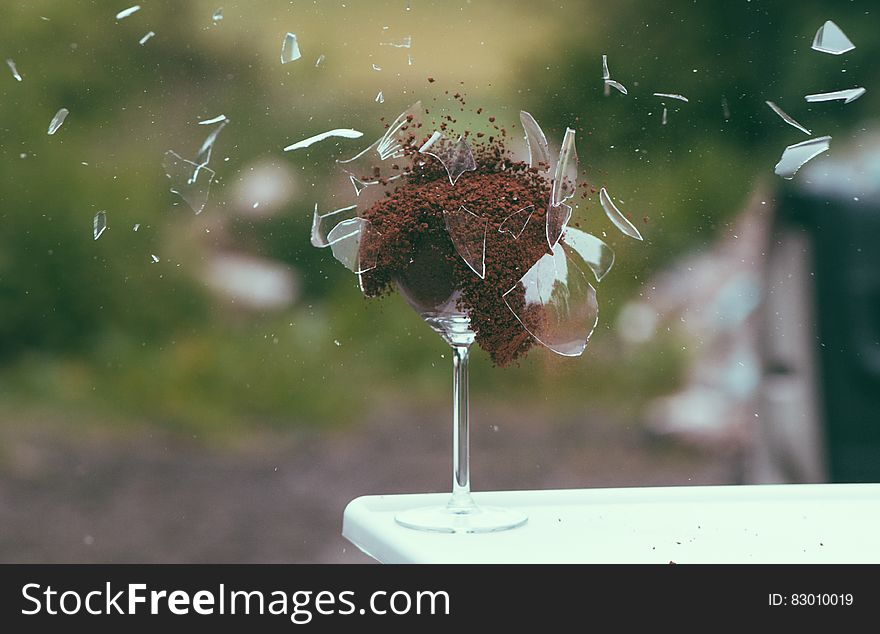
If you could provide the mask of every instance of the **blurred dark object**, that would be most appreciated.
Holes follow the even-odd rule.
[[[781,187],[771,229],[766,269],[766,287],[760,338],[763,375],[757,403],[758,425],[752,476],[762,482],[880,482],[880,248],[880,138],[862,134],[854,150],[816,160],[804,168],[792,184]]]

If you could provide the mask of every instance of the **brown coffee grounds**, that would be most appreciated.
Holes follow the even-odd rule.
[[[489,141],[471,146],[478,169],[461,175],[452,187],[441,163],[426,154],[409,155],[411,165],[404,168],[405,182],[360,215],[370,221],[375,231],[372,240],[362,242],[362,258],[367,249],[376,260],[376,267],[362,275],[362,286],[367,296],[374,297],[393,291],[395,279],[401,279],[422,304],[431,305],[460,290],[458,307],[469,314],[478,345],[488,353],[495,364],[503,367],[526,353],[535,342],[501,298],[549,250],[545,233],[545,214],[550,195],[550,184],[538,171],[512,159],[500,141],[491,137]],[[457,253],[446,229],[444,210],[458,210],[462,206],[489,222],[486,234],[485,278],[481,280]],[[517,239],[507,232],[499,232],[499,226],[507,217],[531,205],[534,211]],[[511,293],[507,300],[516,302],[521,316],[524,302],[522,294]],[[483,226],[476,222],[472,228],[477,245],[482,239]],[[506,137],[506,131],[499,129],[500,138]],[[522,214],[523,223],[529,212]],[[418,139],[411,146],[419,147]]]

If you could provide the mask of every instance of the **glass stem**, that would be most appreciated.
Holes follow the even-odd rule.
[[[470,494],[469,431],[468,374],[469,345],[453,345],[453,482],[452,497],[448,505],[451,510],[463,512],[474,509],[475,505]]]

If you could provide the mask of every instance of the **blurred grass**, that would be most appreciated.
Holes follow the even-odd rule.
[[[113,17],[121,6],[98,2],[41,0],[7,6],[0,30],[0,57],[15,59],[24,81],[0,74],[0,393],[7,408],[51,407],[88,419],[145,421],[183,430],[239,430],[251,425],[334,425],[356,420],[364,411],[402,399],[448,408],[449,356],[442,342],[397,298],[365,303],[350,273],[307,242],[312,205],[326,188],[334,157],[361,147],[351,142],[326,142],[289,155],[280,151],[287,143],[330,128],[353,127],[373,138],[381,129],[380,117],[392,117],[418,98],[428,103],[447,89],[466,91],[470,106],[482,106],[513,128],[520,108],[532,111],[555,142],[568,124],[578,127],[578,152],[591,184],[607,186],[643,229],[647,242],[638,244],[616,234],[593,201],[577,211],[583,227],[606,236],[618,254],[616,267],[600,286],[600,328],[583,358],[566,360],[537,349],[519,367],[496,371],[480,352],[474,355],[473,399],[510,402],[548,412],[598,403],[633,417],[644,400],[673,388],[689,354],[670,337],[635,350],[624,350],[612,330],[617,310],[662,266],[711,240],[735,216],[757,181],[770,173],[784,145],[802,140],[763,105],[769,98],[824,135],[850,131],[878,107],[874,91],[852,104],[804,105],[805,93],[870,83],[877,51],[869,3],[695,3],[682,6],[633,0],[609,5],[588,0],[552,6],[527,2],[428,2],[382,1],[366,3],[224,2],[224,21],[212,25],[213,2],[144,1],[142,10],[118,24]],[[280,313],[243,310],[211,295],[198,274],[217,248],[283,260],[299,276],[302,295],[293,307]],[[207,133],[196,121],[223,112],[233,121],[220,136],[211,166],[218,172],[207,209],[196,218],[169,193],[160,158],[170,148],[191,157]],[[295,197],[279,216],[264,220],[241,218],[230,201],[243,172],[266,157],[290,168]],[[858,45],[856,52],[837,58],[808,51],[814,30],[833,17]],[[612,76],[629,87],[630,95],[602,96],[601,54],[608,53]],[[304,58],[282,66],[278,58],[282,35],[296,31]],[[656,91],[684,93],[691,102],[670,104],[669,124],[662,127]],[[110,228],[97,243],[91,237],[91,217],[106,208]],[[49,119],[63,105],[72,113],[56,136],[45,135]],[[378,44],[407,35],[414,39],[411,51]],[[157,34],[142,47],[137,42],[148,29]],[[729,102],[730,121],[721,116],[721,98]],[[381,89],[386,103],[373,101]]]

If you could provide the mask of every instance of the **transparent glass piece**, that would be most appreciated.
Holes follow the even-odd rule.
[[[282,44],[281,57],[281,63],[284,64],[300,59],[301,55],[300,49],[298,43],[297,36],[293,33],[288,32],[284,37]]]
[[[151,263],[158,263],[160,260],[160,258],[154,254],[151,254],[150,259],[151,257]]]
[[[664,106],[662,113],[662,125],[666,125],[667,123],[667,108]]]
[[[331,211],[320,215],[317,202],[315,205],[311,233],[311,244],[316,247],[322,248],[330,246],[329,230],[328,226],[332,224],[334,226],[340,222],[354,217],[357,209],[357,205],[352,205]],[[333,220],[325,222],[329,218]]]
[[[531,205],[514,212],[506,217],[498,227],[498,231],[509,233],[515,240],[521,235],[535,211],[535,205]]]
[[[48,128],[48,135],[54,135],[64,122],[69,113],[68,109],[64,108],[60,108],[57,112],[52,119]]]
[[[766,101],[765,103],[784,121],[788,124],[798,129],[808,135],[812,134],[810,130],[807,129],[787,114],[772,101]]]
[[[814,38],[811,48],[814,50],[835,55],[839,55],[855,49],[855,45],[851,41],[833,21],[828,20],[819,28]]]
[[[133,225],[133,231],[136,232],[138,231],[140,227],[140,223],[137,223]]]
[[[222,122],[227,120],[226,115],[221,114],[217,116],[206,120],[199,121],[198,124],[201,125],[209,125]]]
[[[542,345],[563,356],[577,356],[583,353],[598,320],[598,304],[595,290],[587,278],[585,271],[587,267],[575,251],[567,249],[560,243],[553,247],[552,253],[542,256],[516,284],[503,295],[504,302],[524,328]]]
[[[688,98],[680,94],[672,93],[662,93],[656,92],[652,95],[663,98],[673,99],[685,102],[689,102]]]
[[[545,231],[549,247],[555,246],[558,242],[566,228],[572,216],[572,207],[564,203],[556,205],[550,203],[547,212]]]
[[[170,191],[183,199],[197,215],[202,212],[207,202],[210,186],[215,176],[215,172],[203,164],[198,164],[182,158],[172,150],[168,150],[164,155],[163,166],[167,176],[171,182]]]
[[[353,139],[363,136],[362,132],[352,129],[336,129],[321,133],[294,143],[285,147],[284,151],[291,151],[308,147],[313,144],[324,140],[331,137],[337,137]]]
[[[126,18],[139,11],[141,7],[138,5],[134,5],[117,13],[115,17],[118,21]]]
[[[613,87],[618,90],[621,94],[627,95],[628,93],[627,89],[620,83],[615,80],[609,79],[604,80],[606,88],[609,86]]]
[[[614,203],[604,187],[599,191],[600,203],[608,218],[621,232],[628,236],[637,240],[643,240],[642,236],[638,230],[623,214]]]
[[[823,136],[786,147],[779,161],[774,168],[775,173],[785,179],[792,179],[795,174],[803,165],[823,152],[827,151],[830,146],[831,136]]]
[[[866,90],[863,86],[854,88],[830,92],[806,95],[804,99],[808,102],[822,102],[836,100],[842,100],[846,103],[850,103],[865,94]]]
[[[409,49],[412,45],[412,36],[407,36],[396,42],[384,42],[380,43],[381,45],[394,47],[395,48],[404,48]]]
[[[488,225],[488,218],[481,218],[462,205],[458,210],[444,210],[444,217],[447,231],[457,252],[465,262],[481,279],[485,278],[485,262],[486,240]]]
[[[411,53],[408,53],[407,58],[407,64],[410,66],[414,65],[413,64],[413,58]]]
[[[599,283],[610,270],[615,260],[615,253],[605,242],[593,235],[572,227],[568,227],[562,239],[563,244],[567,247],[574,250],[593,272]]]
[[[374,63],[370,65],[374,71],[381,71],[382,69],[381,67]]]
[[[7,59],[6,62],[15,80],[21,82],[22,78],[17,69],[15,62],[11,59]]]
[[[529,167],[542,168],[549,171],[551,163],[551,159],[549,145],[545,135],[539,125],[530,113],[521,110],[520,119],[522,124],[529,153]]]
[[[140,38],[139,43],[142,46],[146,44],[146,42],[156,35],[154,31],[150,31]]]
[[[722,110],[722,114],[726,122],[730,119],[730,111],[728,102],[726,97],[722,97],[721,104]]]
[[[441,135],[436,137],[436,133],[419,149],[420,153],[428,154],[441,162],[447,172],[450,183],[454,185],[463,172],[476,170],[476,164],[469,146],[463,137],[459,137],[457,141],[453,143]]]
[[[384,103],[384,95],[382,91],[379,91],[377,95],[376,96],[375,101],[378,103]]]
[[[341,263],[356,274],[360,274],[375,268],[376,262],[376,250],[378,233],[373,228],[369,220],[355,217],[338,223],[328,234],[329,245],[335,258]]]
[[[554,174],[551,202],[554,206],[573,198],[576,192],[579,163],[575,145],[575,131],[570,128],[566,128]]]
[[[94,240],[98,240],[102,234],[103,234],[107,227],[106,211],[101,211],[97,212],[93,219],[93,236]]]
[[[607,54],[602,54],[602,76],[603,80],[610,80],[610,73],[607,60]]]
[[[205,166],[209,163],[214,145],[219,134],[229,122],[229,120],[224,118],[216,128],[215,127],[206,138],[196,155],[195,162],[201,166]]]
[[[215,25],[224,19],[223,8],[219,7],[215,9],[212,15],[212,21]]]
[[[320,54],[315,63],[315,67],[318,67],[326,58],[324,54]]]

